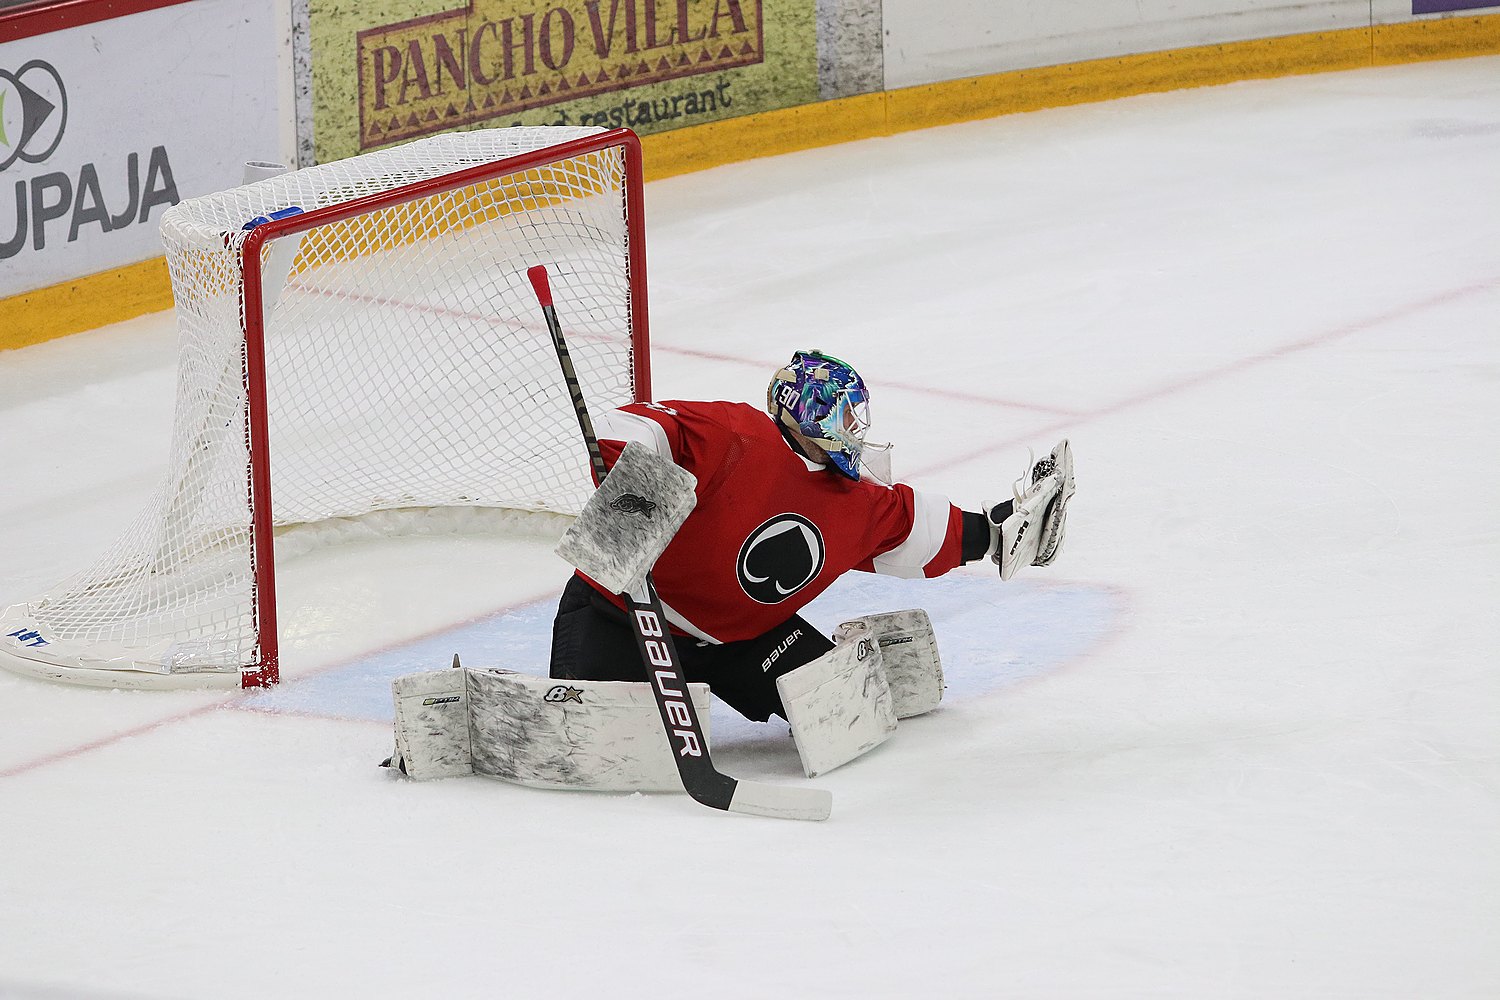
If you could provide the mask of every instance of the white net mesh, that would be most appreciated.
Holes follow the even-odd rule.
[[[253,662],[257,641],[239,252],[249,220],[293,207],[306,211],[377,195],[376,203],[351,218],[269,243],[260,256],[267,299],[265,340],[273,519],[279,526],[407,508],[470,506],[570,513],[579,510],[592,488],[574,414],[525,269],[547,263],[584,391],[593,407],[620,405],[635,398],[624,155],[617,145],[410,201],[404,187],[602,131],[588,128],[511,128],[446,135],[276,177],[176,206],[162,220],[180,333],[177,405],[167,483],[129,531],[94,567],[45,597],[9,611],[0,625],[9,652],[74,666],[163,672],[237,671]]]

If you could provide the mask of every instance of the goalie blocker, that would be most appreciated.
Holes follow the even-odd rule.
[[[639,444],[630,441],[555,549],[559,556],[614,593],[637,591],[649,571],[696,505],[696,477]]]

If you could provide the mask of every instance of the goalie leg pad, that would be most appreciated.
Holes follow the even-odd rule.
[[[615,594],[636,589],[696,505],[696,477],[636,442],[628,442],[618,460],[555,548],[558,555]]]
[[[881,661],[881,651],[868,627],[860,624],[836,636],[834,650],[778,678],[776,683],[806,775],[811,778],[847,763],[886,741],[897,728],[895,709]]]
[[[650,685],[643,682],[561,680],[500,670],[467,669],[473,771],[527,786],[612,791],[683,791],[683,787]],[[708,685],[687,685],[707,740],[709,712]]]
[[[934,633],[929,617],[923,609],[901,611],[869,615],[841,624],[839,634],[865,628],[869,630],[880,650],[883,669],[892,697],[896,719],[903,719],[923,714],[937,707],[941,700],[944,688],[942,668]]]
[[[473,773],[465,677],[463,669],[446,669],[399,677],[394,682],[396,752],[388,763],[414,779],[445,778]]]

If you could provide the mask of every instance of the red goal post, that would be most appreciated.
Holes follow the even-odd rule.
[[[0,665],[35,675],[108,686],[269,685],[280,675],[275,576],[276,532],[285,528],[410,510],[463,507],[574,514],[592,489],[586,456],[575,440],[572,409],[524,273],[545,262],[569,311],[581,379],[591,398],[610,406],[651,398],[640,141],[627,129],[528,127],[449,134],[285,174],[176,206],[162,219],[179,329],[178,397],[167,482],[130,530],[91,568],[52,592],[0,614]]]

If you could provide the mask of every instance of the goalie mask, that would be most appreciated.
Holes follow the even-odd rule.
[[[824,451],[835,469],[852,479],[859,480],[866,433],[870,425],[868,395],[864,381],[849,364],[817,351],[797,351],[790,363],[775,374],[768,389],[767,408],[769,414],[779,425],[801,433]]]

